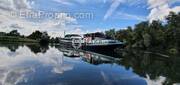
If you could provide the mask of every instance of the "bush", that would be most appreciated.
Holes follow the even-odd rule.
[[[175,48],[171,48],[170,50],[169,48],[169,53],[172,54],[178,54],[178,50]]]

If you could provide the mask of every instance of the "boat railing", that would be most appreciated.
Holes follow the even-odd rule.
[[[85,44],[90,45],[103,44],[120,44],[122,43],[117,40],[93,40]]]

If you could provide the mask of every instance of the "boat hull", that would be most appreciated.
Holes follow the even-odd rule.
[[[102,54],[105,54],[111,56],[116,56],[115,53],[115,49],[118,48],[122,48],[125,46],[122,44],[112,44],[110,45],[85,45],[81,47],[81,49],[94,52]]]

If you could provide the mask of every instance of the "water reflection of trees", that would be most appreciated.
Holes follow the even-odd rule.
[[[120,64],[124,65],[127,69],[132,68],[133,68],[133,71],[138,74],[142,77],[147,78],[147,74],[149,76],[151,80],[155,80],[159,78],[161,76],[166,77],[166,79],[163,84],[166,85],[173,85],[171,84],[180,82],[180,68],[177,67],[180,67],[180,58],[175,56],[172,56],[168,58],[167,57],[163,57],[158,55],[147,53],[142,52],[144,51],[139,51],[135,50],[137,51],[125,52],[123,54],[123,58]]]
[[[34,53],[36,54],[39,53],[47,53],[45,52],[49,49],[48,45],[44,45],[36,44],[29,44],[25,45]]]
[[[39,53],[46,53],[46,52],[49,48],[49,46],[47,45],[34,44],[22,43],[0,43],[0,47],[4,47],[8,48],[11,52],[16,52],[16,50],[20,47],[27,46],[32,52],[36,54]]]
[[[13,45],[9,43],[0,43],[0,47],[4,47],[8,48],[11,52],[16,52],[16,50],[20,47],[18,46],[23,46],[23,44],[19,43],[13,43]]]

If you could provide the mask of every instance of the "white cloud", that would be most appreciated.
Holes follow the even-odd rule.
[[[24,35],[28,35],[35,31],[35,30],[46,31],[53,37],[62,36],[64,32],[64,30],[68,29],[70,30],[74,30],[75,27],[71,26],[75,24],[78,25],[78,24],[75,18],[69,17],[66,13],[62,13],[63,15],[64,16],[57,19],[49,19],[45,17],[46,18],[40,21],[42,22],[32,21],[28,20],[27,18],[23,18],[18,16],[12,16],[11,13],[14,13],[22,11],[22,10],[26,12],[27,11],[33,12],[33,10],[31,8],[30,4],[32,4],[32,2],[28,2],[27,0],[0,0],[0,19],[0,31],[7,32],[12,31],[10,30],[15,30],[15,29],[19,31],[20,33]],[[81,30],[80,28],[79,30]]]
[[[148,4],[150,5],[149,8],[155,8],[161,6],[162,6],[168,3],[168,0],[148,0]]]
[[[74,64],[73,63],[71,64],[65,63],[63,62],[68,60],[63,58],[63,53],[58,50],[59,49],[51,48],[45,53],[44,54],[42,53],[35,54],[31,52],[31,51],[28,47],[24,46],[25,47],[20,47],[15,51],[17,52],[11,52],[9,49],[1,47],[0,50],[0,85],[16,85],[23,82],[27,79],[27,80],[29,79],[27,75],[29,73],[35,73],[38,67],[41,66],[44,68],[46,68],[46,66],[50,66],[53,68],[48,70],[52,71],[51,72],[60,74],[66,71],[72,70],[74,68]],[[25,65],[21,63],[25,63],[26,62],[37,62],[35,63],[28,63]],[[76,62],[75,60],[74,62]]]
[[[132,6],[136,6],[140,5],[142,8],[142,4],[143,6],[146,2],[146,0],[125,0],[128,5]]]
[[[169,3],[172,4],[176,3],[177,1],[179,4],[180,0],[169,0]]]
[[[71,5],[77,5],[82,4],[80,5],[84,4],[95,3],[95,4],[100,3],[112,2],[114,0],[94,0],[92,3],[92,0],[52,0],[59,3],[63,5],[68,5],[66,6]]]
[[[54,1],[64,5],[68,5],[69,6],[74,5],[74,4],[66,0],[52,0]]]
[[[24,9],[28,9],[31,8],[30,4],[31,3],[26,0],[13,0],[14,6],[16,9],[20,9],[20,10]]]
[[[106,13],[104,17],[104,20],[107,20],[118,7],[119,7],[120,3],[125,2],[122,0],[114,0],[111,5],[107,12]]]
[[[35,28],[36,30],[37,26],[33,26],[33,23],[31,22],[26,21],[26,20],[14,17],[13,18],[10,14],[10,11],[5,11],[0,9],[1,13],[0,18],[1,18],[0,22],[2,22],[0,25],[0,31],[7,32],[11,31],[12,30],[17,29],[23,33],[24,34],[29,34],[30,31],[31,33],[34,29],[32,28]],[[12,26],[15,25],[16,25],[16,27]],[[16,28],[19,27],[21,28]]]
[[[142,6],[145,2],[146,4],[146,0],[108,0],[113,2],[112,3],[110,7],[107,11],[104,17],[104,20],[107,20],[111,15],[112,17],[112,15],[120,5],[120,4],[124,4],[124,3],[130,6],[134,6],[141,5]],[[130,16],[133,18],[135,17]]]
[[[147,83],[147,85],[163,85],[164,81],[165,83],[166,78],[162,76],[160,76],[155,80],[151,80],[149,75],[146,75],[147,79],[146,77],[145,80]]]
[[[165,16],[167,16],[168,15],[170,11],[177,12],[175,13],[180,12],[180,6],[170,7],[172,3],[174,3],[180,1],[180,0],[148,0],[149,8],[147,8],[151,10],[149,15],[148,18],[150,21],[155,20],[159,20],[164,21],[165,20]]]
[[[141,16],[129,14],[128,13],[118,12],[117,15],[119,19],[131,20],[135,20],[144,21],[146,20],[146,17],[145,16]]]
[[[11,10],[19,10],[32,8],[30,6],[30,3],[26,0],[0,0],[0,9]]]

